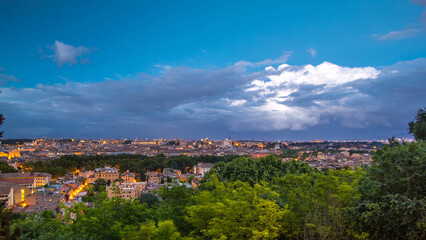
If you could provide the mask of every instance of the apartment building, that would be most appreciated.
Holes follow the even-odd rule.
[[[131,199],[135,199],[140,197],[143,189],[145,188],[146,184],[141,182],[136,182],[138,183],[131,183],[111,184],[112,185],[106,187],[106,189],[108,193],[108,198],[117,197],[129,200]]]
[[[4,173],[0,174],[0,181],[16,184],[27,187],[31,189],[32,189],[50,184],[51,180],[51,175],[47,173],[35,172],[33,173]]]
[[[211,163],[207,163],[199,162],[200,163],[196,163],[198,164],[194,166],[194,174],[202,174],[200,175],[204,176],[206,172],[207,172],[215,165]]]
[[[148,172],[144,174],[146,175],[148,184],[152,184],[157,185],[161,183],[161,178],[159,173],[155,172]]]
[[[28,196],[32,193],[31,189],[27,188],[27,187],[16,184],[5,182],[0,181],[0,201],[6,201],[6,205],[9,206],[22,202],[25,202]]]
[[[127,171],[126,171],[121,174],[121,180],[122,178],[123,182],[128,183],[134,183],[136,182],[135,173],[131,172],[130,173],[128,169]]]
[[[118,169],[114,167],[110,167],[106,166],[102,168],[96,168],[94,171],[94,178],[97,179],[102,178],[108,181],[109,180],[112,182],[120,178],[120,175]]]

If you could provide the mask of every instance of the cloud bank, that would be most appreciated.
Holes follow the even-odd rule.
[[[242,61],[225,68],[199,69],[184,67],[170,67],[162,69],[162,74],[155,76],[140,74],[131,78],[108,79],[101,82],[87,83],[69,82],[62,84],[48,85],[40,84],[33,88],[0,88],[3,93],[0,97],[0,108],[9,120],[4,124],[6,137],[147,137],[172,137],[195,138],[206,136],[221,138],[231,136],[237,136],[251,138],[284,136],[288,138],[311,138],[305,134],[314,131],[325,138],[329,137],[349,139],[348,132],[359,130],[371,134],[364,137],[388,137],[392,134],[406,133],[406,125],[426,101],[426,59],[419,59],[376,68],[372,67],[346,67],[327,62],[316,65],[293,65],[283,64],[284,58],[276,60],[267,60],[255,63]],[[264,70],[253,70],[262,65]]]

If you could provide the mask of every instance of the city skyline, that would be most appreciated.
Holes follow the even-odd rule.
[[[187,1],[129,2],[117,4],[111,1],[94,2],[64,1],[0,1],[0,24],[3,33],[0,42],[0,111],[6,119],[2,126],[3,138],[167,138],[199,139],[207,137],[215,139],[296,140],[374,140],[394,137],[409,137],[407,123],[413,119],[418,109],[425,107],[426,97],[426,2],[421,0],[397,0],[393,1],[358,1],[350,4],[339,1],[292,3],[282,1],[258,2]]]

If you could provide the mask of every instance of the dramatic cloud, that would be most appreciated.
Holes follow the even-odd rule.
[[[68,64],[70,66],[77,63],[84,64],[91,63],[90,59],[86,57],[83,57],[84,55],[91,54],[93,49],[83,46],[75,47],[56,40],[53,46],[48,46],[47,48],[53,51],[53,55],[46,56],[43,49],[39,47],[39,53],[43,54],[42,56],[45,57],[53,58],[53,61],[57,63],[57,67],[61,69],[64,64]]]
[[[6,73],[2,73],[7,69],[0,67],[0,86],[6,84],[8,82],[20,82],[20,80],[14,76],[5,74]]]
[[[304,132],[317,131],[322,137],[332,136],[346,139],[345,133],[355,128],[368,134],[363,137],[388,137],[392,134],[406,134],[406,126],[419,108],[424,107],[426,87],[426,59],[419,59],[378,68],[368,67],[345,67],[327,62],[316,65],[294,66],[282,63],[284,57],[277,60],[267,60],[255,63],[241,61],[229,67],[210,69],[195,69],[183,67],[172,67],[162,68],[162,74],[155,76],[140,74],[133,78],[108,79],[102,82],[86,83],[68,82],[64,84],[48,85],[38,85],[33,88],[2,88],[3,94],[0,98],[0,108],[7,116],[9,121],[5,126],[6,137],[30,137],[45,136],[68,137],[174,137],[195,138],[208,136],[219,138],[231,136],[241,136],[269,138],[273,136],[295,136]],[[272,62],[272,66],[264,65],[264,70],[255,71],[263,62]],[[322,130],[320,126],[329,126]]]

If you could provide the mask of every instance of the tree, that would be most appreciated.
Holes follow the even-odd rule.
[[[142,203],[147,203],[149,207],[151,207],[158,203],[160,201],[158,197],[151,193],[142,193],[139,199],[139,202]]]
[[[5,119],[3,116],[3,114],[0,114],[0,128],[2,124]],[[1,131],[0,134],[0,139],[3,135],[3,131]]]
[[[417,114],[414,120],[409,123],[409,132],[414,135],[415,139],[419,141],[420,140],[426,140],[426,108],[422,108],[424,109],[419,109]]]
[[[292,174],[288,174],[283,177],[275,179],[275,183],[271,188],[280,194],[278,202],[281,207],[288,209],[289,213],[284,220],[286,224],[287,230],[285,234],[286,239],[343,239],[346,235],[345,226],[346,228],[344,209],[352,205],[359,197],[359,193],[357,189],[359,178],[363,175],[363,171],[359,170],[355,171],[347,170],[331,170],[326,173],[314,173],[300,175]]]
[[[18,240],[21,233],[21,229],[20,227],[16,227],[12,232],[11,229],[11,223],[13,219],[13,212],[9,209],[6,208],[6,201],[0,201],[0,240]]]
[[[107,181],[106,180],[102,178],[98,178],[94,183],[94,188],[93,186],[94,191],[98,192],[105,191],[105,188],[107,184]]]
[[[106,239],[117,240],[121,239],[121,232],[124,227],[132,228],[141,223],[151,219],[150,218],[151,214],[146,206],[147,205],[140,204],[135,201],[131,201],[115,197],[111,199],[104,199],[96,202],[94,207],[81,206],[81,208],[69,208],[68,210],[77,214],[77,219],[71,224],[67,226],[69,231],[75,234],[87,236],[85,239]]]
[[[191,188],[188,188],[184,185],[180,186],[176,186],[176,185],[171,188],[165,187],[159,188],[158,193],[159,197],[163,200],[158,204],[157,213],[159,220],[167,220],[169,219],[173,221],[178,229],[182,234],[186,234],[190,232],[190,226],[185,220],[185,208],[193,204],[194,202],[193,197],[195,189]]]
[[[418,142],[408,143],[390,146],[386,146],[382,149],[378,150],[373,157],[374,161],[361,182],[360,189],[363,198],[354,207],[350,209],[350,213],[359,232],[366,232],[374,239],[424,239],[426,236],[426,191],[424,184],[426,181],[426,144],[423,140]]]
[[[254,184],[253,186],[246,182],[237,181],[235,182],[220,182],[216,176],[211,176],[212,181],[206,183],[205,190],[194,197],[197,204],[187,207],[188,215],[186,219],[194,228],[193,234],[202,236],[202,239],[277,239],[282,229],[282,221],[287,211],[279,207],[275,202],[278,194],[272,191],[265,185]]]
[[[311,167],[306,163],[294,161],[284,162],[272,155],[268,155],[267,157],[255,159],[244,157],[237,158],[230,162],[226,163],[221,161],[214,165],[206,174],[202,180],[203,183],[210,181],[210,176],[215,175],[221,181],[241,181],[250,183],[252,185],[264,181],[271,183],[274,178],[285,176],[287,174],[301,174],[305,173],[316,172],[317,170]],[[203,190],[203,184],[199,187]]]
[[[180,233],[179,233],[172,220],[166,220],[158,223],[157,227],[154,221],[149,221],[140,225],[140,227],[129,230],[126,229],[121,232],[122,238],[124,240],[176,240],[181,239]]]
[[[3,173],[11,173],[18,172],[18,170],[17,170],[11,166],[6,162],[4,161],[0,161],[0,172]]]
[[[64,226],[61,222],[54,218],[53,212],[49,211],[44,211],[41,215],[35,214],[31,214],[25,217],[26,218],[19,219],[13,223],[13,227],[17,227],[22,229],[22,233],[19,238],[20,240],[41,239],[51,240],[58,239],[76,239],[74,238],[69,238],[72,236],[66,234],[64,230]]]

